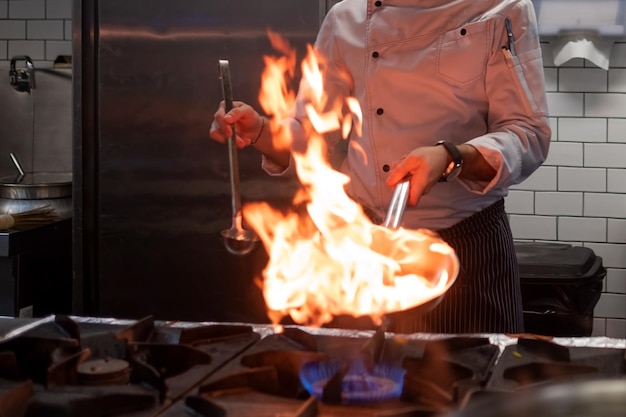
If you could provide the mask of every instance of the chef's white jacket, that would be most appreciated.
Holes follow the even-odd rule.
[[[437,230],[448,227],[492,204],[507,194],[509,186],[522,182],[543,163],[547,155],[551,136],[544,86],[543,64],[534,9],[531,0],[342,0],[329,11],[318,34],[314,47],[328,60],[321,66],[325,73],[325,89],[332,102],[350,96],[358,99],[364,118],[361,136],[353,128],[340,170],[352,178],[347,188],[349,195],[384,218],[393,191],[384,183],[391,164],[418,147],[434,145],[440,140],[474,145],[497,172],[490,183],[473,183],[459,179],[435,185],[428,194],[422,197],[416,207],[408,207],[404,214],[403,227]],[[288,171],[265,160],[264,167],[269,173],[280,174]],[[291,123],[296,143],[306,139],[300,130],[301,123]],[[338,132],[327,136],[330,147],[342,140]],[[303,102],[298,102],[295,119],[304,119]],[[512,39],[508,36],[505,23],[507,18],[511,21]],[[304,92],[308,87],[304,78],[299,89]]]

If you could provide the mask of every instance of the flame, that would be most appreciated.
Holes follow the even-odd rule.
[[[302,75],[307,81],[300,93],[306,102],[305,109],[308,119],[304,125],[308,148],[302,152],[291,150],[301,187],[294,199],[294,210],[285,214],[262,202],[250,203],[244,207],[246,218],[262,240],[270,259],[263,273],[262,288],[270,316],[275,324],[288,314],[296,323],[317,326],[327,323],[337,315],[370,316],[375,323],[380,323],[385,314],[418,306],[443,294],[457,277],[458,262],[454,251],[433,233],[425,230],[388,229],[372,223],[359,205],[346,194],[345,187],[349,180],[347,176],[332,169],[326,158],[327,148],[321,134],[339,130],[345,139],[351,130],[360,136],[362,114],[357,100],[352,97],[337,103],[329,102],[324,92],[324,60],[310,45],[302,65]],[[280,120],[291,113],[296,94],[287,87],[295,74],[295,54],[278,35],[270,33],[271,44],[284,55],[277,57],[266,57],[259,100],[266,113]],[[276,128],[273,133],[284,147],[293,142],[286,129]]]

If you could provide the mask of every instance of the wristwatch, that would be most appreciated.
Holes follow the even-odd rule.
[[[447,151],[452,159],[451,161],[439,179],[439,182],[447,182],[452,180],[456,178],[461,172],[463,161],[462,155],[458,148],[454,144],[444,141],[440,141],[435,145],[439,146],[440,145],[444,146]]]

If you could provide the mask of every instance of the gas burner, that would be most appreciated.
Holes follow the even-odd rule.
[[[337,416],[349,413],[360,416],[401,415],[430,416],[450,409],[469,389],[483,387],[500,350],[485,338],[459,337],[430,341],[414,340],[397,337],[387,337],[383,331],[377,331],[370,338],[320,335],[312,335],[297,329],[285,329],[285,333],[268,336],[222,368],[199,387],[197,395],[186,399],[186,406],[200,416],[212,416],[219,415],[233,417],[246,416],[254,412],[258,415]]]
[[[107,358],[103,359],[89,360],[78,365],[77,373],[79,383],[83,385],[120,385],[127,384],[130,380],[131,369],[128,362],[122,359]]]
[[[405,370],[398,366],[379,364],[368,370],[363,362],[353,362],[349,364],[333,361],[307,362],[300,371],[300,378],[304,386],[310,394],[323,401],[331,403],[349,403],[378,401],[399,398],[402,392]]]
[[[7,389],[0,387],[0,415],[52,415],[69,417],[91,415],[93,410],[98,410],[102,415],[113,416],[146,411],[151,415],[166,409],[189,393],[206,378],[235,356],[261,339],[248,325],[199,325],[178,328],[158,324],[150,317],[126,325],[98,322],[78,322],[66,316],[57,317],[0,344],[0,381],[6,381]],[[29,395],[26,414],[5,413],[3,406],[19,396],[21,403],[25,393]],[[30,385],[19,385],[25,381]]]

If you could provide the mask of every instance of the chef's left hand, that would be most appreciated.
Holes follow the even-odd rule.
[[[449,155],[444,146],[425,146],[416,149],[401,159],[393,163],[391,170],[386,181],[387,185],[393,188],[407,176],[410,176],[410,180],[408,204],[413,206],[417,204],[421,196],[427,194],[436,183],[438,182],[449,163]]]

